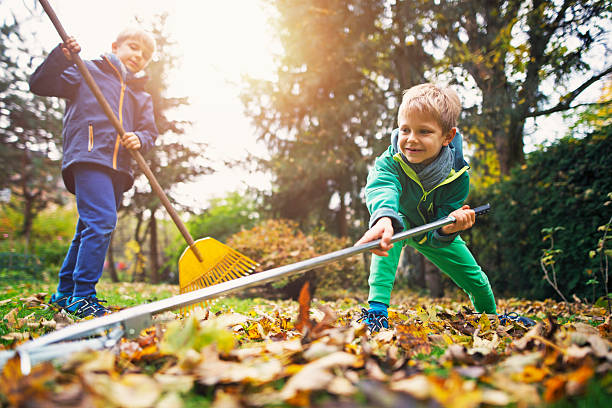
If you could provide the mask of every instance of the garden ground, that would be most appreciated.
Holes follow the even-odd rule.
[[[465,297],[434,299],[406,291],[395,292],[390,310],[391,329],[370,336],[357,321],[366,293],[321,294],[327,300],[309,299],[305,290],[299,302],[258,298],[224,297],[192,311],[187,318],[169,311],[158,316],[155,325],[133,340],[123,339],[116,349],[74,354],[61,361],[36,365],[29,376],[22,376],[17,359],[6,363],[0,382],[0,405],[5,406],[98,406],[137,407],[214,406],[284,406],[355,407],[440,406],[455,407],[498,406],[606,406],[612,391],[612,333],[609,319],[601,307],[580,303],[566,304],[549,300],[498,299],[499,311],[516,311],[535,319],[538,325],[528,329],[517,322],[503,325],[497,319],[473,313]],[[20,343],[71,323],[70,317],[46,305],[56,284],[52,282],[22,282],[5,278],[0,288],[0,331],[2,348],[9,349]],[[177,286],[101,282],[97,289],[115,310],[161,299],[178,293]]]

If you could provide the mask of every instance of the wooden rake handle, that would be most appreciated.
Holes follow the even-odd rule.
[[[137,150],[127,149],[147,178],[153,190],[157,195],[163,205],[166,209],[192,251],[193,251],[198,261],[203,262],[201,254],[199,252],[191,235],[173,207],[154,175],[150,168],[145,161],[141,153]],[[84,63],[78,54],[72,54],[73,61],[75,62],[85,81],[93,93],[104,112],[122,139],[124,139],[126,133],[103,94]],[[63,42],[67,41],[69,37],[60,22],[57,16],[47,0],[39,0],[40,3],[59,34]]]

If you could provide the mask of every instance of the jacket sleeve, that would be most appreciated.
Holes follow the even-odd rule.
[[[51,96],[72,99],[81,80],[81,76],[72,62],[66,59],[60,47],[58,45],[37,68],[30,78],[29,83],[31,92],[40,96]]]
[[[400,170],[393,159],[391,152],[392,148],[390,148],[377,159],[374,166],[369,172],[365,191],[366,199],[366,204],[371,215],[369,225],[371,229],[381,217],[389,217],[392,221],[394,233],[401,232],[405,227],[399,213],[399,202],[402,189],[400,178]]]
[[[146,94],[146,97],[143,104],[140,107],[136,125],[134,132],[140,140],[141,144],[140,150],[142,154],[145,154],[153,148],[156,139],[158,135],[158,131],[155,122],[152,99],[150,95]]]
[[[437,204],[435,217],[434,221],[447,217],[449,214],[457,209],[461,208],[467,197],[469,192],[469,173],[466,172],[448,186],[451,187],[446,191],[442,201]],[[432,247],[438,248],[447,246],[461,233],[457,232],[447,235],[442,234],[439,229],[427,233],[428,240]]]

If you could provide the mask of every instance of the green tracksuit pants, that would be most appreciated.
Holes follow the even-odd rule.
[[[477,263],[467,246],[459,235],[448,246],[440,248],[434,248],[426,244],[420,244],[411,239],[400,242],[396,242],[390,251],[388,257],[372,256],[369,280],[370,289],[369,296],[369,301],[377,301],[389,305],[392,290],[402,248],[407,245],[413,247],[427,258],[467,293],[476,311],[480,313],[496,313],[496,304],[488,278]]]

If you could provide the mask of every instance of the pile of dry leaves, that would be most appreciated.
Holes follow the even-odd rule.
[[[349,299],[312,305],[305,290],[299,302],[274,302],[267,308],[256,306],[247,315],[230,312],[213,314],[205,309],[197,309],[183,319],[170,312],[156,317],[156,325],[142,332],[139,338],[130,341],[123,339],[115,349],[75,354],[62,362],[38,364],[27,377],[21,374],[17,357],[4,366],[0,383],[0,401],[8,406],[125,407],[181,407],[186,398],[196,395],[207,396],[215,407],[251,407],[289,405],[299,406],[390,407],[419,405],[420,401],[448,407],[503,406],[532,406],[583,393],[587,384],[594,379],[610,386],[612,375],[612,329],[603,309],[579,304],[568,305],[554,302],[500,301],[500,310],[521,308],[521,312],[537,318],[537,325],[528,329],[517,323],[500,324],[498,319],[471,313],[465,304],[414,297],[402,298],[401,307],[390,309],[391,329],[370,336],[356,320],[362,311],[356,301]],[[575,316],[568,324],[562,316]],[[49,320],[36,324],[53,325]]]

